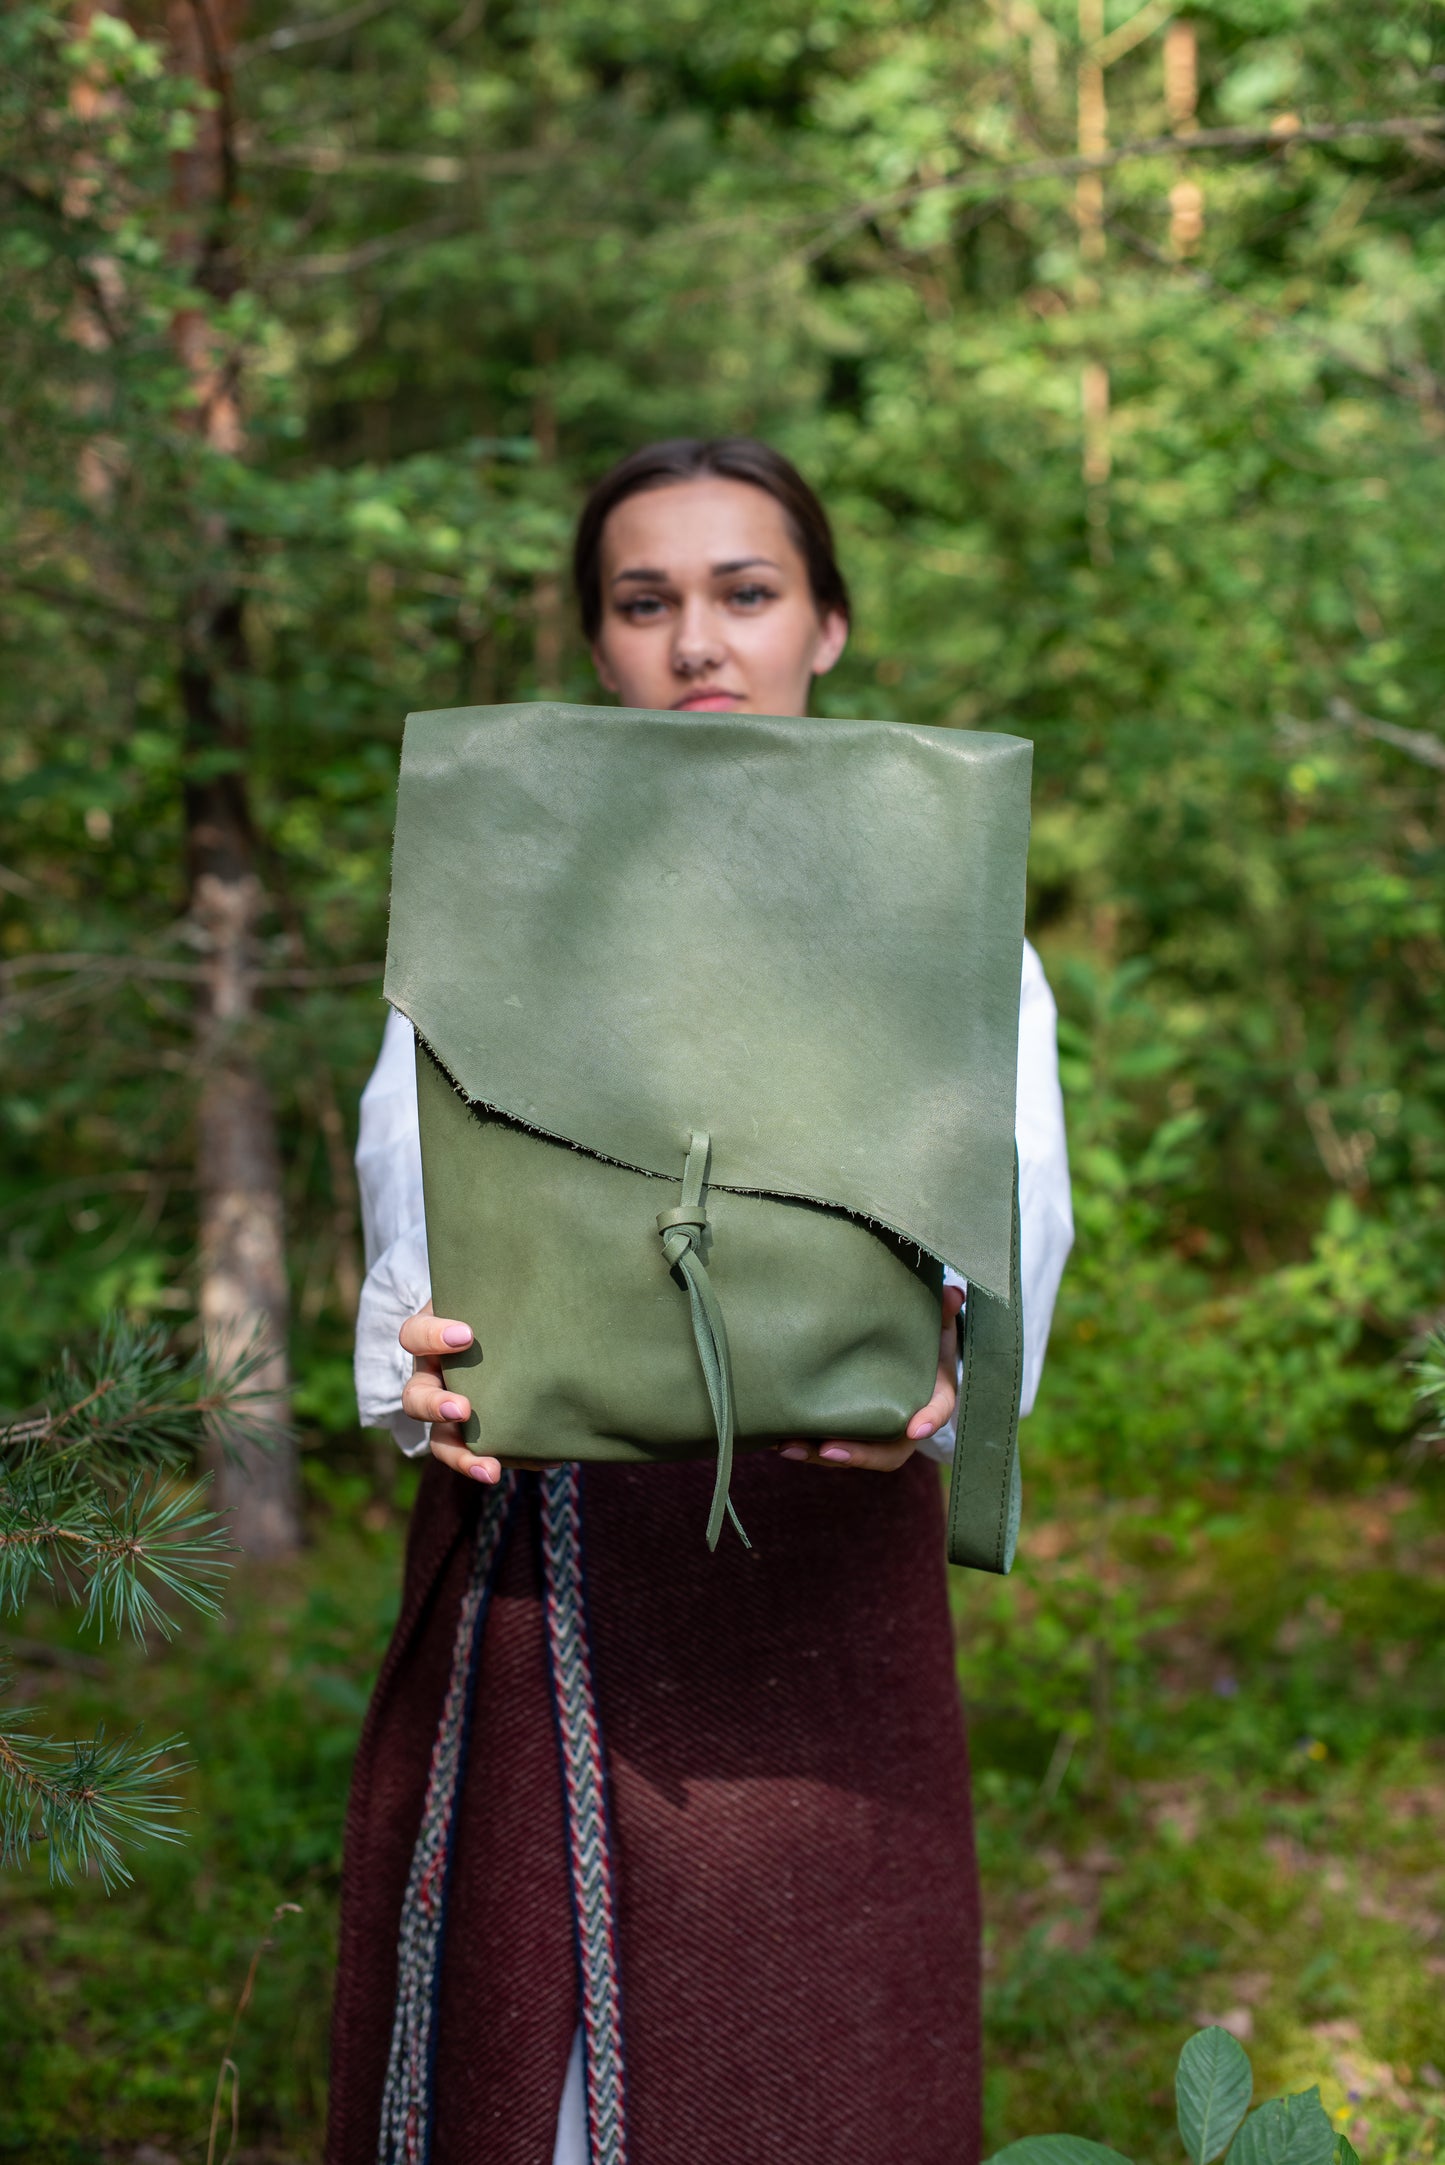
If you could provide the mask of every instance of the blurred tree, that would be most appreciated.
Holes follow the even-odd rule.
[[[86,5],[72,22],[80,34],[66,49],[65,138],[45,177],[13,179],[33,223],[78,227],[80,290],[53,330],[95,357],[91,396],[78,410],[106,412],[126,372],[155,342],[158,294],[137,290],[121,251],[108,245],[127,219],[144,231],[142,256],[166,265],[176,300],[166,330],[182,378],[173,415],[156,414],[172,455],[165,513],[188,573],[174,587],[172,632],[156,624],[157,661],[174,677],[181,710],[188,939],[196,951],[196,1183],[199,1199],[199,1309],[210,1358],[222,1366],[264,1337],[268,1422],[253,1408],[259,1441],[212,1457],[239,1541],[258,1557],[283,1553],[299,1541],[295,1468],[288,1435],[287,1285],[281,1167],[270,1097],[251,1045],[255,932],[264,906],[246,783],[245,636],[233,547],[223,518],[188,486],[186,437],[215,462],[238,456],[243,446],[240,370],[234,341],[217,317],[239,292],[230,235],[236,174],[228,60],[242,9],[202,0],[168,9],[159,45],[142,45],[116,11]],[[115,472],[131,470],[133,443],[110,433],[89,435],[76,452],[76,483],[104,529],[112,525]],[[135,86],[157,84],[150,120],[166,122],[172,201],[149,199],[161,173],[115,151],[159,147],[142,123],[127,143]],[[113,571],[129,571],[127,541],[104,533],[105,557]],[[33,126],[59,121],[58,105],[29,115]],[[162,52],[169,62],[170,83],[158,75]]]
[[[279,1148],[271,1096],[250,1041],[255,1011],[254,948],[265,905],[246,771],[250,747],[245,690],[249,661],[236,547],[223,515],[210,507],[196,521],[194,585],[179,594],[178,676],[184,725],[187,915],[206,972],[197,986],[197,1089],[198,1287],[201,1324],[213,1358],[222,1362],[263,1333],[270,1352],[264,1380],[272,1410],[273,1443],[229,1464],[213,1450],[222,1492],[239,1544],[253,1555],[277,1555],[297,1545],[300,1532],[295,1462],[285,1438],[290,1394],[285,1214]],[[187,375],[190,398],[183,419],[216,461],[239,457],[244,450],[243,375],[239,350],[202,301],[224,308],[236,301],[243,285],[234,239],[238,169],[231,57],[245,14],[244,0],[170,0],[165,25],[168,63],[183,84],[204,84],[191,143],[172,159],[177,215],[173,248],[200,300],[179,312],[171,331]]]

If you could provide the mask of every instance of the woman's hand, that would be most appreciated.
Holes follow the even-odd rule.
[[[467,1395],[445,1386],[441,1367],[447,1355],[462,1351],[473,1341],[471,1328],[457,1319],[436,1318],[429,1301],[399,1332],[400,1344],[414,1357],[415,1369],[403,1392],[402,1409],[413,1418],[431,1424],[430,1450],[441,1462],[460,1474],[492,1485],[500,1480],[505,1460],[499,1456],[475,1454],[462,1442],[462,1428],[472,1411]],[[956,1402],[957,1351],[956,1320],[964,1297],[956,1288],[944,1289],[939,1360],[933,1397],[910,1421],[905,1436],[884,1444],[837,1439],[819,1442],[796,1440],[779,1447],[781,1457],[831,1467],[887,1472],[898,1470],[912,1454],[918,1442],[935,1433],[952,1416]]]
[[[472,1413],[468,1397],[445,1386],[442,1373],[443,1360],[472,1344],[472,1328],[457,1320],[434,1317],[431,1302],[404,1323],[398,1336],[403,1349],[415,1356],[415,1371],[403,1389],[402,1408],[411,1418],[431,1423],[430,1450],[435,1457],[456,1472],[492,1485],[501,1480],[502,1463],[499,1457],[475,1454],[461,1441],[462,1426]]]
[[[904,1436],[885,1444],[835,1439],[819,1442],[793,1440],[779,1448],[782,1458],[832,1467],[888,1472],[896,1471],[911,1457],[917,1445],[947,1423],[956,1407],[958,1344],[955,1323],[963,1303],[962,1291],[950,1286],[943,1291],[940,1348],[934,1391],[930,1401],[911,1418]]]

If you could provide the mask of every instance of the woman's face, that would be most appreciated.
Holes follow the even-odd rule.
[[[744,712],[788,716],[806,713],[812,679],[832,668],[847,641],[847,621],[837,610],[820,615],[809,585],[806,564],[777,501],[763,489],[728,478],[703,476],[646,490],[622,501],[607,517],[601,539],[602,624],[592,652],[601,682],[627,707]]]

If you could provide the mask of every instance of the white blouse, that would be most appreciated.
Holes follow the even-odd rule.
[[[357,1159],[367,1272],[359,1303],[355,1349],[355,1379],[361,1425],[389,1428],[405,1455],[418,1458],[427,1451],[429,1427],[401,1411],[402,1392],[414,1365],[397,1340],[399,1328],[430,1299],[412,1025],[394,1010],[388,1016],[378,1062],[362,1095]],[[1062,1100],[1058,1077],[1055,1004],[1035,949],[1025,942],[1022,966],[1016,1125],[1020,1169],[1021,1267],[1024,1344],[1022,1413],[1030,1412],[1038,1389],[1058,1285],[1074,1237]],[[952,1457],[953,1423],[918,1447],[941,1461]],[[946,1270],[946,1283],[963,1283]]]

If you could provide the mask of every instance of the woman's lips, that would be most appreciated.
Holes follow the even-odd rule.
[[[733,711],[741,705],[745,695],[738,692],[716,689],[693,693],[673,703],[673,711]]]

